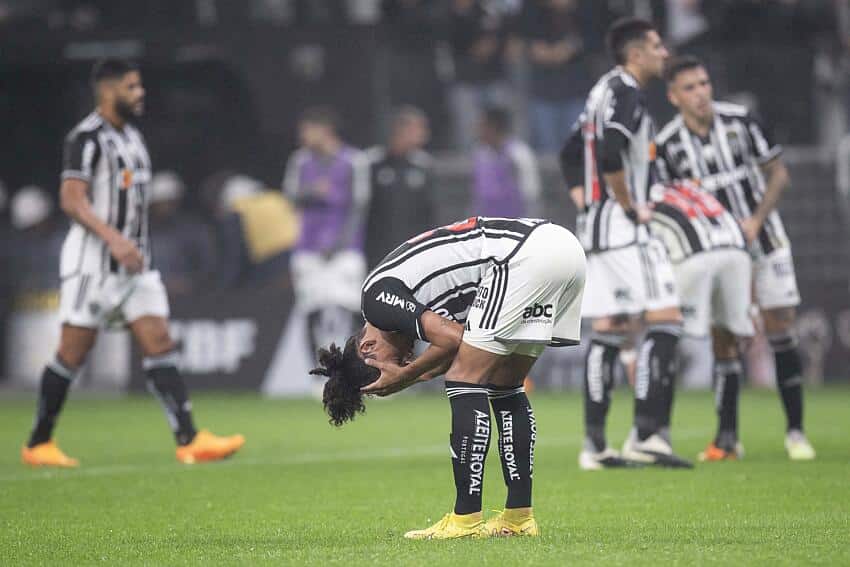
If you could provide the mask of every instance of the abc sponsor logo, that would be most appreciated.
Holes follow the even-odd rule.
[[[523,312],[523,324],[542,324],[550,322],[553,317],[553,304],[541,304],[535,303],[534,305],[526,307]]]

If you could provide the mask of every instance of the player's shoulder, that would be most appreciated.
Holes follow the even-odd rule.
[[[751,111],[744,105],[721,101],[715,101],[713,104],[715,114],[725,118],[733,118],[746,119],[751,117]]]
[[[367,160],[372,164],[381,162],[385,160],[387,156],[386,148],[382,146],[374,146],[364,150],[364,154]]]
[[[656,142],[660,145],[664,145],[679,132],[683,124],[683,119],[681,115],[677,115],[666,124],[659,132],[656,137]]]
[[[409,156],[409,161],[415,165],[424,169],[432,168],[433,164],[433,156],[425,150],[417,149],[412,152]]]
[[[85,117],[70,130],[65,138],[67,142],[79,141],[89,139],[96,139],[99,131],[103,129],[104,125],[104,120],[97,112],[93,112]]]
[[[638,96],[640,92],[640,86],[634,78],[620,67],[616,67],[603,77],[608,87],[616,95],[625,96]]]

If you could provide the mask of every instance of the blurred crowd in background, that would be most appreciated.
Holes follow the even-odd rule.
[[[370,268],[397,243],[431,226],[472,214],[499,216],[563,216],[544,206],[543,193],[561,190],[542,186],[538,158],[556,153],[580,113],[589,87],[612,63],[605,52],[603,31],[617,16],[636,15],[657,21],[672,50],[700,55],[711,70],[718,95],[749,105],[771,125],[779,142],[831,148],[846,134],[850,93],[850,0],[247,0],[240,2],[205,0],[128,2],[117,0],[0,0],[0,29],[37,39],[143,37],[141,30],[221,30],[236,43],[271,27],[283,42],[312,31],[295,50],[269,53],[259,78],[273,82],[277,66],[335,93],[367,87],[369,112],[323,95],[312,101],[310,88],[300,88],[296,101],[276,109],[275,93],[257,93],[256,115],[234,94],[206,86],[211,67],[169,75],[145,74],[151,98],[170,83],[190,89],[150,103],[152,115],[159,106],[174,105],[171,113],[142,124],[159,170],[150,187],[154,259],[171,296],[248,287],[285,277],[291,251],[308,250],[329,256],[347,248],[363,249]],[[71,102],[56,110],[44,102],[23,109],[22,103],[45,95],[41,77],[28,86],[23,99],[10,86],[36,68],[21,55],[4,72],[10,80],[0,93],[16,103],[8,116],[61,114],[48,134],[22,119],[13,122],[7,139],[51,150],[49,159],[26,154],[4,162],[0,185],[0,275],[3,296],[24,304],[57,287],[58,255],[67,222],[56,204],[61,136],[91,108],[84,77],[97,50],[116,46],[132,57],[133,42],[90,44],[64,48],[78,86],[58,94]],[[453,207],[450,219],[438,212],[444,189],[435,181],[433,156],[447,153],[465,158],[470,172],[465,203]],[[332,46],[350,26],[364,32],[354,42],[373,41],[372,59],[347,61],[355,74],[333,79]],[[650,104],[659,124],[671,116],[661,83],[650,87]],[[262,108],[293,118],[291,126],[275,124]],[[187,147],[185,132],[194,132],[206,145]],[[240,68],[222,82],[232,88]],[[329,47],[319,48],[310,41],[322,37]],[[138,54],[148,56],[157,52],[149,46]],[[227,139],[226,153],[215,151]]]

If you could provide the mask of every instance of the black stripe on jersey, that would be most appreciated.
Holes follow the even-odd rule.
[[[654,208],[655,212],[671,219],[684,233],[693,252],[698,252],[704,250],[697,232],[686,215],[680,210],[664,202],[660,202],[655,204]]]
[[[593,220],[592,235],[592,250],[600,250],[601,225],[602,213],[605,209],[608,201],[603,201],[600,206],[596,210],[596,214]]]
[[[483,218],[479,220],[478,225],[485,229],[501,230],[515,233],[520,236],[526,236],[541,223],[535,221],[527,222],[518,219],[500,218]]]
[[[421,280],[412,288],[411,293],[415,293],[430,281],[440,276],[455,270],[487,263],[491,261],[488,257],[467,262],[455,264],[433,272]]]
[[[648,257],[646,246],[639,246],[638,251],[640,259],[643,265],[643,273],[647,292],[647,296],[651,299],[657,298],[659,294],[658,293],[657,284],[655,280],[655,273],[651,261]]]
[[[453,296],[462,295],[470,291],[477,292],[478,284],[470,282],[451,289],[431,300],[426,306],[430,309],[443,307],[445,303],[454,298]]]
[[[486,307],[482,316],[480,325],[482,329],[487,329],[496,305],[501,288],[502,276],[502,266],[497,264],[493,267],[494,275],[490,289],[490,293]]]
[[[435,240],[436,237],[431,237],[413,244],[408,242],[401,245],[388,255],[373,271],[367,278],[367,282],[372,280],[380,274],[396,267],[419,254],[437,247],[473,239],[477,238],[481,236],[481,229],[475,228],[472,232],[468,231],[463,233],[458,233],[459,236],[453,237],[453,233],[441,234],[442,240]]]
[[[507,291],[509,271],[509,267],[507,263],[502,266],[502,278],[498,304],[492,315],[492,321],[489,328],[494,330],[502,309]]]
[[[83,275],[80,280],[80,284],[78,288],[78,292],[74,304],[74,311],[79,310],[82,306],[87,290],[88,284],[91,277],[87,275]]]

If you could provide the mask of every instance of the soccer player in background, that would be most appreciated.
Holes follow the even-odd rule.
[[[671,58],[665,69],[669,100],[680,112],[658,135],[658,171],[663,179],[698,179],[702,189],[713,194],[739,221],[747,241],[753,262],[753,290],[774,355],[778,387],[787,419],[785,446],[791,460],[809,460],[815,458],[815,451],[803,432],[802,363],[794,328],[796,306],[800,303],[790,243],[776,208],[782,193],[790,183],[788,171],[781,159],[782,147],[773,143],[765,128],[742,106],[714,101],[711,81],[705,65],[693,56]],[[721,416],[737,413],[738,390],[742,369],[732,336],[719,329],[714,332],[715,353],[719,355],[715,368],[716,397],[722,401]],[[721,423],[721,431],[705,453],[722,458],[733,455],[737,436],[735,423]]]
[[[368,269],[372,269],[396,244],[437,224],[436,215],[432,158],[423,148],[427,143],[430,135],[427,117],[420,109],[412,106],[402,106],[394,111],[390,124],[390,134],[385,146],[372,148],[367,153],[370,166],[370,187],[371,193],[366,224],[366,240],[365,247]]]
[[[681,299],[685,333],[694,337],[708,337],[715,329],[713,345],[717,367],[721,367],[736,363],[738,359],[737,345],[755,335],[749,311],[750,304],[751,264],[742,230],[737,221],[715,198],[692,182],[679,181],[669,186],[655,185],[652,190],[652,218],[650,225],[654,236],[663,242],[673,264]],[[743,448],[737,438],[727,439],[730,431],[737,431],[737,406],[725,402],[724,397],[737,396],[737,383],[718,388],[718,396],[715,401],[719,419],[718,432],[714,442],[698,456],[701,461],[736,459],[743,455]]]
[[[295,292],[295,317],[305,317],[311,356],[319,344],[325,344],[336,337],[345,337],[352,332],[359,307],[359,287],[366,274],[366,264],[363,252],[363,222],[369,199],[369,174],[368,161],[363,153],[344,142],[338,132],[338,119],[335,112],[326,107],[312,107],[303,112],[298,125],[301,146],[289,159],[283,181],[284,194],[295,204],[301,218],[301,233],[292,254],[290,266]]]
[[[499,107],[488,107],[482,113],[479,125],[479,144],[474,153],[474,162],[472,196],[472,214],[484,216],[514,218],[538,216],[541,194],[541,184],[537,161],[530,147],[521,140],[512,135],[511,117],[507,110]]]
[[[179,353],[168,329],[169,303],[159,272],[152,268],[148,216],[148,185],[151,180],[151,161],[142,135],[131,123],[144,112],[145,92],[137,66],[122,59],[105,59],[93,66],[92,81],[97,107],[66,136],[60,190],[61,208],[73,220],[62,249],[60,265],[61,284],[59,313],[62,326],[59,346],[55,359],[47,365],[42,375],[35,424],[21,457],[24,463],[35,466],[76,467],[79,461],[64,454],[51,438],[69,388],[93,346],[102,325],[121,323],[128,325],[143,354],[149,389],[161,400],[177,442],[176,458],[185,464],[224,458],[236,452],[245,442],[241,435],[222,437],[195,428],[187,389],[178,369]]]
[[[580,468],[588,470],[625,466],[630,461],[678,467],[691,465],[673,454],[669,436],[669,419],[677,370],[676,357],[682,322],[674,275],[663,244],[653,238],[647,224],[651,219],[647,194],[653,181],[654,125],[645,103],[643,89],[652,79],[660,78],[668,52],[651,23],[627,17],[614,23],[607,33],[607,44],[618,65],[600,79],[590,93],[583,114],[561,152],[562,170],[579,213],[578,231],[588,256],[588,284],[582,309],[583,316],[592,318],[593,333],[586,357],[584,381],[585,441],[579,456]],[[616,364],[641,315],[647,330],[638,351],[635,391],[634,427],[624,445],[622,456],[607,445],[605,428]]]
[[[579,344],[581,302],[585,275],[585,256],[577,239],[567,229],[543,220],[472,217],[468,220],[421,234],[396,247],[369,275],[362,287],[362,311],[367,324],[346,342],[343,351],[334,345],[319,351],[320,367],[311,373],[328,376],[322,400],[333,424],[340,425],[364,411],[363,394],[388,395],[447,371],[445,385],[452,416],[450,440],[456,495],[454,510],[430,528],[405,533],[409,539],[445,539],[488,536],[538,535],[539,531],[532,509],[532,470],[537,425],[522,383],[545,346],[566,346]],[[485,522],[482,517],[482,491],[485,459],[489,448],[492,406],[499,435],[499,449],[507,495],[504,511]],[[412,361],[413,344],[416,339],[431,343],[418,358]]]

